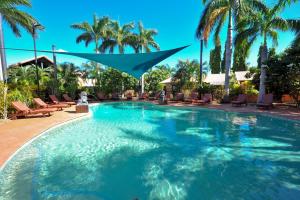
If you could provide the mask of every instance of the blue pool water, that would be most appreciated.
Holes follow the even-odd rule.
[[[105,200],[149,200],[248,199],[300,199],[300,123],[253,114],[240,114],[206,109],[163,107],[145,103],[127,103],[106,103],[91,108],[93,116],[58,127],[47,132],[19,151],[7,164],[0,173],[0,200],[7,200],[70,199]]]

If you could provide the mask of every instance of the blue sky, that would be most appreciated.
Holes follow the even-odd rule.
[[[50,50],[53,43],[58,49],[62,49],[73,52],[88,52],[92,53],[94,48],[93,44],[87,49],[84,44],[76,44],[75,39],[81,32],[70,28],[71,24],[84,21],[92,21],[92,17],[95,12],[99,16],[108,16],[115,20],[119,20],[123,24],[133,21],[137,22],[141,20],[146,28],[153,28],[157,29],[159,33],[156,39],[162,50],[165,50],[191,44],[189,48],[164,61],[163,64],[175,65],[178,59],[199,59],[199,43],[195,36],[195,32],[203,7],[200,0],[108,0],[79,0],[73,1],[51,0],[32,0],[33,7],[25,10],[34,16],[46,27],[45,31],[39,33],[39,37],[37,41],[37,49],[44,50]],[[5,47],[33,49],[33,45],[32,38],[24,31],[21,38],[16,38],[12,33],[6,24],[4,23]],[[9,64],[15,63],[33,57],[33,53],[27,52],[18,52],[7,50],[7,60]],[[283,14],[284,18],[300,18],[300,1],[285,10]],[[279,52],[288,46],[295,34],[289,32],[287,33],[280,33],[278,51]],[[253,46],[248,62],[252,65],[256,65],[257,53],[260,40]],[[58,61],[62,62],[66,61],[70,62],[74,62],[79,65],[86,61],[75,57],[67,56],[58,56]],[[213,44],[210,40],[204,51],[204,60],[209,61],[209,51],[213,48]],[[226,34],[224,30],[221,37],[223,48]],[[131,49],[126,52],[131,54]]]

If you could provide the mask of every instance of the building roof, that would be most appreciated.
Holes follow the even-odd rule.
[[[54,63],[53,61],[46,56],[44,55],[40,56],[37,57],[38,64],[39,66],[42,62],[45,66],[53,65]],[[12,66],[23,66],[30,65],[35,63],[35,59],[33,56],[33,58],[22,61],[19,62],[11,65]]]
[[[171,77],[167,79],[159,83],[162,84],[168,84],[172,83],[172,78]],[[197,80],[193,77],[191,77],[190,81],[193,82],[197,82]]]
[[[225,83],[225,74],[208,74],[204,80],[204,82],[208,83],[212,85],[224,85]],[[235,74],[237,81],[241,82],[243,81],[252,80],[253,78],[254,77],[248,78],[245,77],[245,75],[250,71],[238,71],[240,72],[235,72]],[[172,82],[172,78],[171,77],[167,79],[159,83],[164,84],[170,84]],[[191,78],[192,83],[193,82],[198,82],[193,78]]]
[[[225,83],[225,74],[209,74],[204,80],[204,82],[208,83],[212,85],[224,85]],[[245,77],[248,72],[249,74],[249,71],[238,71],[240,72],[235,72],[235,74],[237,81],[241,82],[244,81],[252,80],[253,78],[253,76],[249,78],[247,78]]]
[[[224,85],[225,81],[225,74],[208,74],[204,80],[204,82],[208,83],[212,85]]]
[[[254,79],[253,78],[253,76],[249,78],[246,77],[246,74],[250,72],[248,71],[237,71],[239,72],[235,72],[236,77],[238,81],[246,81]]]

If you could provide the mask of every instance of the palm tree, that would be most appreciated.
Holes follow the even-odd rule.
[[[29,0],[1,0],[0,3],[0,55],[2,69],[1,67],[0,72],[0,80],[5,80],[6,78],[6,69],[7,67],[5,51],[4,47],[5,47],[4,43],[3,28],[2,24],[4,20],[9,26],[17,37],[21,37],[20,27],[22,27],[26,29],[29,33],[32,33],[32,24],[36,23],[38,21],[37,20],[27,13],[17,9],[18,5],[19,6],[31,7],[31,4]]]
[[[157,30],[153,29],[145,29],[142,23],[143,22],[139,22],[138,27],[138,33],[134,35],[130,42],[130,44],[134,49],[136,54],[137,53],[144,53],[145,50],[147,53],[151,52],[151,47],[157,50],[160,50],[159,44],[155,41],[154,37],[158,34]],[[144,93],[144,75],[142,75],[141,82],[141,92]]]
[[[136,53],[143,53],[144,51],[148,53],[151,52],[151,48],[153,48],[157,50],[160,50],[160,48],[158,44],[155,40],[154,37],[158,34],[157,30],[153,29],[145,29],[142,23],[143,22],[139,22],[138,27],[138,33],[133,36],[134,38],[129,42],[132,47],[133,47]]]
[[[99,19],[99,17],[95,14],[94,13],[93,20],[93,24],[89,24],[89,22],[84,22],[71,25],[71,28],[77,29],[83,31],[83,33],[79,35],[76,39],[76,43],[85,42],[85,46],[88,47],[91,42],[95,42],[95,49],[96,53],[99,53],[99,41],[102,40],[102,42],[108,39],[109,31],[108,26],[110,23],[110,19],[107,17],[103,17]]]
[[[76,92],[78,88],[78,79],[81,75],[81,72],[79,68],[72,63],[64,63],[60,65],[59,65],[57,69],[58,70],[59,84],[59,89],[61,92],[65,92],[71,95],[72,99],[76,97]]]
[[[197,38],[202,39],[207,43],[208,39],[210,36],[212,31],[214,30],[214,40],[216,44],[219,37],[220,32],[226,21],[228,21],[227,28],[227,37],[225,45],[225,98],[223,99],[227,99],[229,95],[229,78],[232,60],[232,50],[233,46],[232,43],[233,27],[232,23],[239,21],[240,16],[251,8],[256,8],[259,4],[259,0],[203,0],[203,3],[206,4],[198,25],[196,32]]]
[[[272,39],[272,42],[275,47],[278,43],[278,35],[277,30],[286,31],[294,28],[291,23],[295,21],[295,20],[290,21],[282,18],[279,15],[283,10],[287,3],[291,3],[291,0],[279,0],[278,2],[274,7],[270,8],[266,5],[260,2],[260,10],[256,12],[248,12],[247,16],[241,19],[237,25],[237,29],[240,30],[236,38],[236,43],[240,43],[246,40],[251,42],[251,44],[260,37],[263,39],[262,48],[260,52],[261,63],[262,63],[260,71],[260,76],[259,93],[258,102],[262,102],[265,94],[266,67],[265,63],[268,58],[268,38]]]
[[[110,32],[109,39],[105,40],[100,47],[100,51],[103,52],[105,52],[108,48],[110,53],[113,53],[115,48],[118,47],[119,53],[123,54],[124,52],[125,47],[132,44],[131,40],[133,35],[132,31],[134,28],[134,24],[133,22],[126,24],[122,26],[120,24],[118,21],[112,21],[110,25]]]

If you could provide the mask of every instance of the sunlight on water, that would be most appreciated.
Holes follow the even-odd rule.
[[[204,109],[163,107],[145,103],[126,103],[109,103],[91,107],[92,117],[67,124],[49,131],[18,152],[0,173],[0,200],[23,200],[58,199],[62,200],[71,199],[105,200],[134,199],[142,200],[146,199],[154,200],[243,199],[299,199],[300,192],[300,123],[251,114],[238,114]]]

